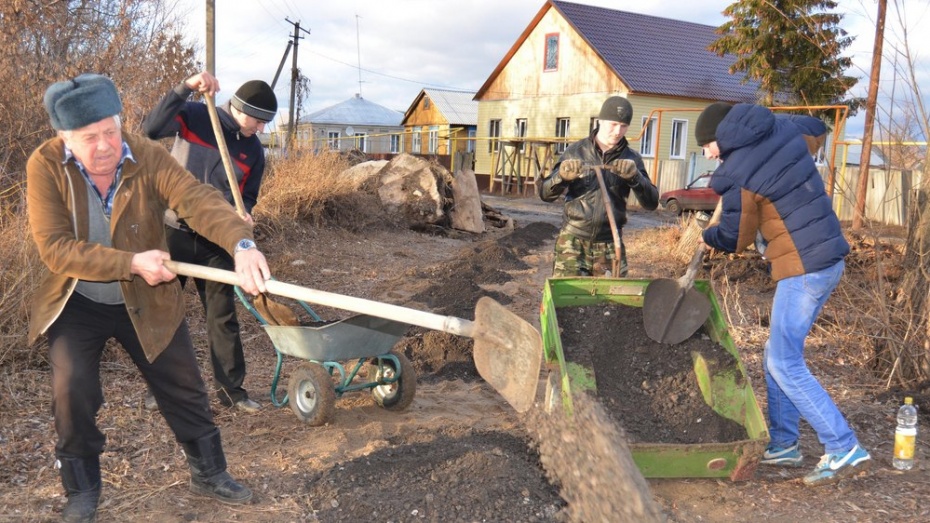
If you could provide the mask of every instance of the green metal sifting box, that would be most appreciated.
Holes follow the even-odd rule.
[[[692,354],[697,382],[705,402],[717,413],[740,424],[746,431],[746,439],[730,442],[692,444],[630,443],[633,460],[646,478],[701,477],[728,477],[734,481],[750,479],[754,474],[769,437],[766,424],[733,341],[728,332],[725,320],[709,281],[695,280],[694,288],[708,296],[712,305],[710,316],[703,326],[703,331],[735,358],[741,376],[734,376],[732,372],[714,374],[696,352]],[[642,308],[646,288],[651,280],[584,278],[549,278],[544,286],[541,310],[541,328],[545,358],[549,371],[545,398],[547,410],[561,406],[570,412],[572,408],[571,392],[596,389],[593,371],[575,362],[566,361],[559,332],[558,308],[614,303]]]

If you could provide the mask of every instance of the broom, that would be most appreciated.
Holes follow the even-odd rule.
[[[705,227],[718,223],[722,209],[722,198],[720,198],[713,213],[710,217],[704,212],[693,214],[690,218],[686,219],[684,226],[678,241],[672,252],[673,256],[683,263],[687,263],[692,257],[697,244]]]

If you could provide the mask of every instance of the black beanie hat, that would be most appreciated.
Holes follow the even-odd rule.
[[[97,122],[107,117],[119,114],[122,110],[121,100],[114,84],[109,78],[98,74],[87,73],[66,81],[56,82],[47,88],[43,100],[53,128],[57,130],[75,130]]]
[[[630,124],[633,111],[632,106],[626,98],[619,96],[613,96],[604,101],[598,116],[598,120],[604,120],[618,122],[626,124]]]
[[[706,107],[699,116],[696,123],[695,136],[698,146],[702,147],[707,144],[716,140],[716,132],[717,128],[720,123],[733,107],[731,104],[723,102],[716,102]]]
[[[269,85],[263,81],[259,80],[252,80],[243,84],[236,92],[230,102],[233,107],[246,114],[264,122],[269,122],[275,118],[277,111],[277,102],[275,94]]]

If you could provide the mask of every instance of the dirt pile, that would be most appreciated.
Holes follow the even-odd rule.
[[[719,372],[725,372],[727,367],[735,369],[737,362],[726,350],[699,332],[684,342],[673,346],[660,344],[649,338],[644,330],[642,309],[618,304],[604,304],[592,306],[559,308],[557,313],[566,360],[591,366],[598,386],[596,396],[617,423],[624,428],[631,442],[692,444],[718,442],[731,442],[747,439],[746,430],[741,425],[716,413],[704,400],[695,374],[692,352],[699,354]]]
[[[560,494],[568,503],[564,512],[570,521],[581,522],[610,521],[620,523],[648,523],[666,520],[652,498],[648,485],[634,463],[623,433],[599,403],[590,397],[582,394],[573,398],[574,412],[569,416],[561,408],[547,414],[539,410],[532,411],[526,418],[527,429],[533,435],[539,450],[541,463],[554,483],[560,487]]]

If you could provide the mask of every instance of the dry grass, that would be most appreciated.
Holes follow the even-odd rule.
[[[17,184],[0,195],[0,235],[3,239],[4,246],[0,251],[0,332],[0,367],[4,367],[19,359],[32,360],[28,352],[18,356],[16,348],[26,347],[29,299],[38,284],[42,265],[30,236],[25,211],[25,195],[22,184]]]
[[[264,179],[259,203],[256,207],[257,218],[265,221],[264,225],[279,233],[297,223],[318,226],[326,224],[358,229],[378,218],[371,218],[372,211],[380,211],[380,206],[375,195],[368,191],[358,179],[340,175],[352,165],[346,156],[331,152],[315,153],[298,150],[286,158],[273,159],[269,163],[269,170]]]

